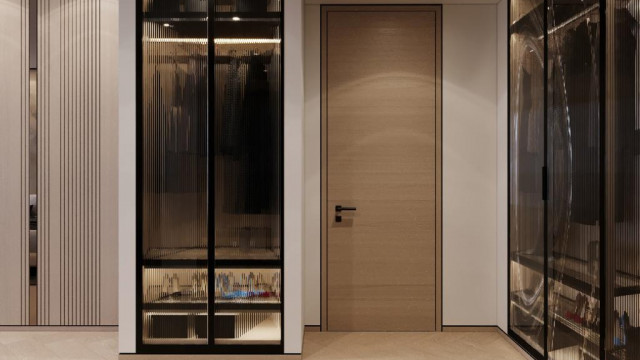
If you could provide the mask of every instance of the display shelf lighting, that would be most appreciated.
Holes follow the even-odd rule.
[[[213,40],[215,44],[278,44],[282,41],[279,39],[268,39],[252,38],[254,39],[248,38],[218,38]]]
[[[235,44],[239,45],[262,44],[280,44],[282,39],[261,39],[257,38],[253,39],[245,38],[218,38],[214,39],[214,43],[224,45],[231,45]],[[180,43],[203,44],[207,43],[207,38],[147,38],[146,41],[148,42],[165,43]]]
[[[242,19],[240,17],[236,16],[235,16],[231,19],[234,21],[239,21]]]

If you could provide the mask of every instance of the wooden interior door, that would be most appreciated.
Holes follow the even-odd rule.
[[[323,130],[323,301],[323,328],[330,331],[434,331],[440,329],[440,178],[441,36],[440,32],[441,10],[440,6],[323,6],[322,34]],[[335,206],[352,207],[357,209],[337,212]],[[335,215],[342,215],[341,223]]]

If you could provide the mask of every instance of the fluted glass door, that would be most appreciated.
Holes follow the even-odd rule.
[[[207,162],[208,158],[208,93],[207,0],[144,0],[142,4],[142,67],[141,81],[142,103],[138,104],[142,113],[142,164],[143,168],[142,215],[142,343],[148,345],[206,345],[208,341],[208,200],[207,196],[208,178]]]

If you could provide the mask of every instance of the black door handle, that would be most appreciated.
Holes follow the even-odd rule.
[[[335,213],[336,211],[335,218],[335,222],[342,222],[342,217],[341,212],[344,211],[355,211],[357,210],[356,207],[344,207],[340,205],[336,205],[335,208]]]
[[[344,207],[340,205],[336,205],[335,207],[335,211],[337,212],[344,211],[355,211],[358,209],[355,207]]]

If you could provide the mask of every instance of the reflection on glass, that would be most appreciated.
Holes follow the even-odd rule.
[[[548,347],[550,359],[577,360],[588,358],[599,358],[600,294],[599,282],[600,242],[600,158],[600,36],[599,1],[591,0],[549,0],[547,13],[549,30],[548,41],[548,119],[550,186],[548,255],[549,292]]]
[[[510,68],[511,74],[510,103],[510,222],[510,269],[511,273],[510,296],[510,329],[537,352],[544,354],[544,203],[542,199],[542,168],[544,164],[544,84],[543,1],[515,0],[511,2],[511,51]]]
[[[281,303],[281,277],[279,269],[217,269],[215,279],[215,327],[214,331],[216,344],[279,344],[281,339],[281,323],[280,319]]]
[[[608,262],[606,280],[608,294],[606,342],[607,359],[617,360],[640,359],[640,260],[640,186],[640,95],[639,79],[640,73],[640,0],[607,2],[607,90],[611,95],[607,104],[606,130],[607,140],[606,150],[608,163],[606,172],[607,178],[608,199],[606,209]]]
[[[261,13],[252,12],[251,18],[240,16],[240,21],[235,21],[226,13],[216,13],[215,80],[215,98],[214,115],[215,139],[213,143],[215,160],[215,259],[280,260],[281,222],[280,184],[281,180],[281,68],[280,15],[266,13],[261,4]],[[246,2],[239,0],[231,4],[237,7],[256,6],[268,1]],[[268,3],[280,4],[274,1]]]
[[[144,288],[143,297],[144,320],[143,325],[143,338],[146,344],[207,344],[207,307],[208,295],[207,270],[195,268],[162,268],[145,267],[143,273]]]
[[[207,24],[204,18],[184,15],[189,11],[206,11],[206,1],[147,0],[143,2],[144,18],[142,29],[142,103],[143,159],[143,206],[142,210],[143,238],[143,344],[207,344],[207,338],[207,204],[207,42]]]

